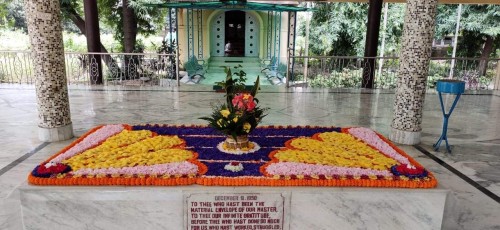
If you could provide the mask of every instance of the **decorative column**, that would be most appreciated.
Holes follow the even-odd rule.
[[[25,9],[29,35],[31,44],[31,50],[33,57],[34,70],[36,78],[35,83],[39,117],[38,123],[40,140],[49,142],[69,139],[73,137],[73,133],[68,96],[68,92],[65,69],[64,51],[62,35],[61,20],[59,0],[25,0]]]
[[[397,86],[395,95],[394,112],[391,128],[391,132],[389,138],[393,141],[402,144],[412,145],[420,143],[422,116],[428,70],[431,54],[431,49],[434,30],[437,4],[438,0],[407,0],[403,34],[401,53],[399,57],[400,62],[398,74]]]

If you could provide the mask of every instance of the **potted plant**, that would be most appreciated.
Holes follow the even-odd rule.
[[[233,79],[231,68],[225,67],[226,78],[225,81],[217,83],[225,90],[226,103],[214,106],[211,116],[199,118],[208,121],[210,126],[227,136],[227,137],[223,145],[225,149],[249,149],[249,144],[248,135],[252,132],[266,115],[265,112],[268,108],[261,108],[257,106],[259,100],[255,97],[259,88],[259,76],[250,90],[245,90],[246,73],[242,70],[237,71],[233,74],[237,76],[237,78]],[[234,68],[237,70],[242,67],[239,66]]]

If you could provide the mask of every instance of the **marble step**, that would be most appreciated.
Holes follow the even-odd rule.
[[[262,69],[260,65],[261,64],[251,63],[226,63],[218,62],[212,63],[212,62],[208,64],[209,69],[219,69],[223,70],[225,66],[231,67],[232,69],[236,66],[237,66],[241,65],[243,69],[249,69],[247,68],[259,70],[259,71]]]
[[[260,63],[260,59],[256,57],[211,57],[210,60],[210,62],[223,62],[228,61],[235,62],[233,61],[249,62],[253,62]]]
[[[281,229],[289,230],[322,229],[334,230],[367,229],[403,229],[408,230],[441,229],[446,198],[448,191],[440,189],[400,189],[378,188],[335,188],[313,187],[206,187],[197,185],[172,187],[69,187],[22,185],[19,189],[22,208],[22,216],[25,229],[146,229],[150,230],[161,229],[187,229],[191,225],[189,211],[194,211],[188,207],[194,197],[239,196],[253,195],[267,199],[278,199]]]

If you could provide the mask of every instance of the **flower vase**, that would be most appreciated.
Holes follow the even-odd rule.
[[[249,148],[249,142],[248,135],[240,135],[235,139],[231,136],[227,136],[226,141],[225,139],[225,144],[228,149],[238,149]]]

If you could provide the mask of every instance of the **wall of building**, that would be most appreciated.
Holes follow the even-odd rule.
[[[181,65],[187,61],[189,53],[188,52],[187,13],[187,9],[179,9],[178,12],[178,33],[179,39],[178,43],[179,47],[180,63]],[[203,44],[203,59],[208,63],[210,56],[210,43],[211,45],[210,30],[213,19],[219,14],[223,12],[223,10],[203,10],[202,28]],[[267,29],[269,25],[267,18],[267,12],[255,11],[249,11],[256,17],[259,22],[259,39],[260,37],[259,46],[259,58],[264,60],[267,56]],[[286,63],[286,59],[287,53],[286,54],[288,34],[288,14],[284,11],[281,16],[281,27],[280,32],[281,36],[280,47],[280,53],[279,55],[281,63]],[[197,28],[198,24],[196,18],[196,12],[194,15],[194,37],[195,57],[198,53],[198,32]]]

